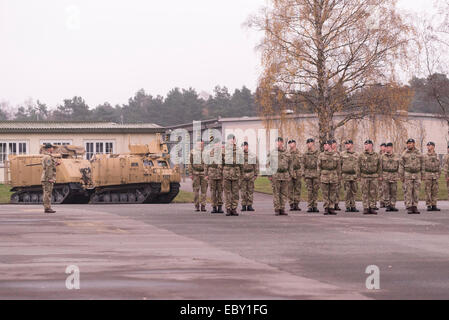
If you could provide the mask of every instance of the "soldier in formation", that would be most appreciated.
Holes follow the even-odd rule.
[[[423,158],[420,152],[415,148],[415,139],[409,139],[407,142],[407,149],[403,152],[401,156],[400,167],[399,173],[404,186],[404,192],[405,203],[407,210],[409,214],[420,214],[417,208],[419,200],[419,192],[422,179],[424,166],[423,163]]]
[[[334,210],[337,211],[341,211],[341,208],[339,207],[340,199],[340,195],[342,183],[341,179],[340,178],[337,185],[336,200]],[[334,138],[332,141],[331,139],[332,145],[332,151],[338,155],[339,156],[341,156],[339,151],[338,150],[338,145],[336,140]]]
[[[208,182],[206,178],[206,165],[203,158],[204,142],[200,140],[190,154],[189,171],[191,176],[194,195],[194,201],[195,209],[198,213],[201,209],[202,212],[206,212],[206,206],[207,194]]]
[[[426,198],[427,211],[441,211],[437,206],[437,201],[439,189],[439,179],[441,174],[441,170],[440,161],[435,151],[435,143],[430,141],[427,145],[428,152],[423,156],[423,178],[425,186]]]
[[[242,171],[243,156],[241,151],[237,148],[236,141],[236,137],[232,134],[227,136],[227,141],[223,155],[223,171],[224,187],[226,211],[226,216],[238,216],[237,209],[239,201],[239,185],[243,170]]]
[[[210,187],[211,201],[213,208],[211,212],[213,214],[220,214],[224,213],[222,208],[223,204],[223,173],[222,152],[222,148],[221,143],[216,143],[210,152],[208,156],[208,164],[206,167],[206,178],[208,181]],[[211,137],[211,142],[213,141],[213,137]]]
[[[311,138],[306,141],[307,147],[307,151],[303,154],[302,161],[303,177],[307,188],[308,198],[308,213],[320,213],[317,207],[318,194],[320,187],[320,180],[318,170],[318,164],[319,152],[316,148],[314,139]]]
[[[289,187],[289,183],[291,176],[291,157],[284,147],[284,141],[282,137],[277,138],[277,148],[271,151],[268,156],[267,166],[268,174],[269,172],[268,178],[271,182],[273,194],[273,200],[275,215],[280,216],[286,216],[288,215],[285,210],[285,206],[288,195]]]
[[[51,205],[52,193],[54,184],[56,181],[56,168],[60,163],[52,156],[54,149],[51,144],[44,144],[44,151],[45,149],[44,155],[42,159],[42,163],[43,171],[41,176],[41,180],[43,192],[43,196],[44,212],[47,213],[55,213],[56,211],[52,209]]]
[[[449,143],[448,146],[447,152],[448,152],[444,157],[443,162],[443,171],[446,181],[448,193],[448,197],[449,199]]]
[[[358,190],[358,186],[357,181],[360,174],[360,169],[358,165],[358,156],[354,149],[354,145],[352,140],[348,140],[345,143],[346,152],[345,150],[341,155],[341,164],[342,178],[344,186],[345,196],[346,212],[359,212],[356,207],[355,198]]]
[[[302,181],[301,183],[302,175],[302,157],[300,152],[297,148],[296,140],[290,140],[288,144],[289,144],[289,151],[291,159],[291,163],[292,167],[291,172],[292,174],[289,185],[289,202],[291,211],[301,211],[299,204],[301,199],[301,195]]]
[[[257,156],[249,151],[249,145],[247,141],[242,144],[243,149],[243,153],[244,161],[242,168],[243,172],[242,175],[240,188],[241,198],[242,211],[256,211],[253,207],[253,201],[254,187],[255,181],[259,174],[259,162]]]
[[[379,180],[379,191],[378,196],[379,194],[379,207],[382,208],[386,208],[386,205],[384,197],[384,193],[383,189],[384,185],[382,182],[382,175],[380,175]],[[381,159],[386,152],[387,145],[386,143],[382,143],[380,146],[380,151],[379,153]]]
[[[385,153],[381,157],[381,177],[380,181],[382,185],[383,198],[385,203],[387,213],[388,212],[397,212],[398,210],[396,207],[397,196],[397,192],[399,176],[400,156],[394,153],[393,152],[393,143],[387,143]]]
[[[376,215],[377,213],[375,209],[376,208],[378,185],[378,181],[381,170],[381,163],[379,154],[373,151],[373,142],[370,140],[366,140],[364,146],[365,144],[365,152],[360,155],[358,161],[360,173],[363,203],[364,211],[363,213],[367,215]]]
[[[327,141],[324,145],[324,151],[319,155],[318,162],[318,172],[320,179],[325,211],[324,215],[336,215],[335,206],[337,199],[337,190],[340,179],[341,174],[340,157],[336,152],[332,150],[332,141]]]

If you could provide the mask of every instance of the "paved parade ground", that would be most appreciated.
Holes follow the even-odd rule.
[[[191,204],[150,205],[71,205],[55,206],[56,214],[42,214],[42,206],[24,206],[6,205],[0,206],[0,299],[7,299],[415,299],[449,299],[449,203],[441,203],[443,211],[439,213],[428,213],[423,210],[420,216],[408,216],[401,206],[401,212],[392,214],[381,211],[378,217],[341,213],[335,217],[306,214],[302,211],[286,217],[275,217],[272,211],[271,196],[256,194],[256,212],[234,217],[193,212]],[[367,290],[365,269],[372,264],[380,269],[380,290]],[[71,264],[79,268],[80,290],[67,290],[66,278],[73,275],[64,273]]]

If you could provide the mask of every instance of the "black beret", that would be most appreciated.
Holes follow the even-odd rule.
[[[433,145],[431,146],[435,146],[435,143],[433,142],[428,142],[427,145],[428,146]]]
[[[366,145],[370,144],[373,145],[373,141],[371,140],[366,140],[364,144]]]
[[[337,143],[338,142],[334,139],[330,140],[331,144]]]
[[[393,147],[393,143],[390,142],[386,144],[386,147]]]
[[[312,138],[309,138],[306,143],[313,143],[316,141]]]
[[[47,144],[44,144],[43,148],[44,146],[44,149],[48,149],[53,148],[53,145],[49,143],[45,143]]]
[[[384,147],[388,146],[387,145],[386,143],[383,143],[379,146]]]
[[[345,142],[346,145],[350,144],[354,144],[352,140],[348,140]]]
[[[332,145],[333,141],[332,143],[332,140],[328,140],[324,142],[324,144],[331,145]]]
[[[246,141],[242,143],[242,146],[249,146],[248,141],[247,143]]]
[[[294,140],[290,140],[288,143],[288,144],[295,143],[297,142]]]
[[[278,137],[277,140],[278,142],[282,142],[285,140],[281,137]]]
[[[408,138],[407,143],[415,143],[415,140],[413,139],[409,139]]]

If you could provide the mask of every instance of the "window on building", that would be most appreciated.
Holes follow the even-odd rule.
[[[114,142],[110,141],[86,141],[85,144],[86,155],[86,159],[90,160],[96,154],[113,154],[114,152]]]
[[[41,140],[40,143],[42,145],[46,144],[59,145],[57,146],[66,145],[72,145],[73,141],[71,140]]]
[[[8,156],[11,155],[23,155],[28,154],[28,143],[23,141],[0,141],[0,165],[3,166],[6,160],[7,161],[8,160]]]

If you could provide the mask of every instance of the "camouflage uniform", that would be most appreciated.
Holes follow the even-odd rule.
[[[386,208],[395,208],[396,206],[399,175],[400,158],[397,154],[393,153],[392,154],[384,153],[381,158],[381,172],[382,180],[381,182],[383,186],[381,190],[383,193],[383,197],[385,204]]]
[[[303,174],[304,180],[306,184],[308,192],[308,208],[310,209],[317,208],[317,204],[318,194],[320,187],[320,183],[318,169],[318,165],[319,151],[317,150],[313,151],[308,150],[303,154],[302,161]]]
[[[198,149],[194,149],[191,151],[190,158],[189,171],[193,177],[192,182],[194,194],[194,203],[197,210],[201,203],[201,207],[204,208],[206,204],[208,183],[206,179],[206,165],[202,156],[203,151]],[[199,195],[201,190],[201,196]]]
[[[385,193],[384,188],[384,184],[381,178],[382,178],[382,174],[380,174],[379,177],[378,183],[379,189],[378,196],[379,200],[379,204],[381,208],[386,206],[386,200],[384,197]],[[380,159],[382,159],[382,156],[387,153],[385,152],[380,151],[379,154]]]
[[[400,168],[400,176],[404,183],[405,194],[404,195],[406,208],[409,209],[413,207],[417,207],[419,200],[419,194],[424,165],[423,167],[423,163],[422,155],[416,148],[412,150],[408,150],[404,151],[401,157]]]
[[[320,178],[321,186],[325,209],[333,209],[335,206],[337,198],[337,189],[341,174],[340,157],[336,152],[325,151],[319,155],[318,162],[318,173]]]
[[[244,163],[242,167],[243,172],[242,175],[240,188],[241,196],[241,206],[252,206],[253,203],[254,185],[255,180],[259,174],[259,162],[257,156],[249,152],[244,151]]]
[[[363,203],[364,210],[372,210],[376,208],[378,186],[378,182],[379,176],[381,172],[381,162],[379,154],[374,152],[368,152],[366,151],[360,155],[358,161],[360,172]]]
[[[357,180],[360,173],[358,163],[358,155],[354,152],[346,151],[341,154],[341,163],[342,179],[344,183],[345,197],[345,203],[347,209],[352,209],[356,207],[355,199],[358,189]]]
[[[285,210],[285,205],[288,195],[288,190],[289,182],[291,178],[291,158],[289,153],[283,149],[276,149],[271,152],[268,156],[267,166],[269,175],[272,179],[271,181],[273,193],[273,200],[274,208],[276,212]],[[277,171],[273,171],[276,163],[277,163]]]
[[[210,188],[212,207],[221,207],[223,204],[223,172],[222,157],[219,150],[215,147],[209,152],[209,157],[207,162],[210,163],[206,167],[206,176],[208,177],[208,181]],[[217,153],[220,159],[214,159],[216,158],[215,153]]]
[[[337,188],[336,196],[335,201],[335,208],[337,209],[339,205],[340,201],[340,194],[342,187],[342,185],[341,176],[338,181]],[[335,152],[340,158],[341,160],[341,153],[339,151],[335,151]]]
[[[429,207],[437,205],[438,194],[439,190],[439,180],[441,173],[440,161],[437,154],[434,152],[432,153],[428,153],[423,156],[423,179],[425,184],[426,198],[426,205]]]
[[[448,197],[449,199],[449,180],[448,182],[449,176],[449,153],[447,156],[446,154],[443,160],[443,170],[446,180],[447,185]]]
[[[235,213],[238,206],[239,198],[239,184],[242,174],[242,169],[243,157],[242,153],[238,150],[236,145],[234,144],[227,143],[223,155],[223,173],[224,185],[225,203],[227,211],[232,211]]]
[[[291,208],[299,208],[299,204],[301,199],[301,189],[302,185],[301,181],[302,175],[302,158],[301,154],[299,150],[290,151],[291,163],[292,166],[291,171],[292,175],[291,179],[289,183],[289,203]]]
[[[41,180],[43,191],[43,202],[45,210],[51,210],[51,201],[54,182],[56,179],[56,166],[57,164],[54,158],[49,154],[45,154],[42,160],[43,171],[41,176]]]

